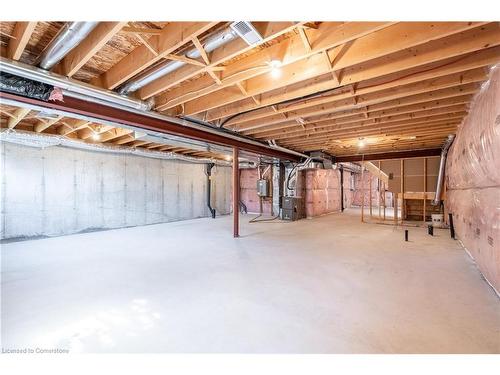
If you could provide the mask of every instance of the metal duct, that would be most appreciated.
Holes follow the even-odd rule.
[[[65,57],[64,56],[76,46],[97,26],[98,22],[73,22],[65,24],[54,39],[49,44],[42,53],[39,58],[39,62],[38,64],[42,69],[49,70]]]
[[[310,156],[302,153],[291,150],[288,149],[281,146],[277,145],[275,140],[274,139],[272,140],[268,140],[268,143],[270,147],[275,149],[290,153],[295,155],[298,156],[308,159],[310,158]]]
[[[156,66],[140,74],[136,77],[126,83],[118,89],[118,92],[123,95],[133,92],[139,89],[153,81],[174,71],[185,65],[187,63],[180,61],[170,61]],[[235,31],[231,29],[226,29],[211,36],[204,42],[203,46],[206,52],[209,53],[235,39],[237,35]],[[193,59],[199,58],[201,55],[197,48],[190,48],[185,54],[186,57]]]
[[[441,154],[440,163],[437,181],[435,197],[431,204],[435,206],[440,204],[441,200],[440,198],[441,194],[444,177],[444,173],[447,153],[456,135],[450,134],[447,138],[443,146]]]
[[[119,106],[126,110],[132,109],[146,111],[152,108],[152,103],[147,102],[122,96],[109,90],[102,89],[85,83],[26,64],[1,57],[0,60],[0,71],[32,80],[48,84],[62,89],[64,95],[81,99],[92,102],[115,106]]]
[[[261,142],[229,131],[221,131],[221,129],[165,115],[150,110],[152,104],[120,95],[109,90],[102,89],[91,85],[16,61],[0,57],[0,71],[44,83],[63,89],[64,95],[102,105],[129,113],[165,121],[198,131],[251,145],[281,151],[290,155],[306,157],[308,156],[274,144],[267,146]],[[105,119],[97,115],[81,114],[68,110],[52,108],[48,110],[42,101],[40,104],[28,103],[21,98],[8,98],[8,93],[2,97],[2,102],[7,105],[20,106],[40,111],[49,111],[55,115],[72,117],[87,120],[105,125],[128,128],[141,131],[139,126],[128,126],[121,122]],[[175,136],[169,134],[170,138]],[[156,130],[155,134],[160,134]]]

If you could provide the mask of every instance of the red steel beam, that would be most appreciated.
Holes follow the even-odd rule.
[[[48,102],[0,91],[0,98],[10,99],[19,102],[63,111],[109,121],[142,129],[189,138],[225,146],[238,147],[239,149],[265,156],[278,158],[282,160],[299,161],[298,157],[280,150],[276,150],[268,147],[246,142],[219,134],[212,133],[201,129],[188,127],[178,123],[116,108],[103,104],[91,102],[68,96],[64,97],[64,101]]]
[[[369,161],[378,160],[397,159],[401,159],[423,157],[438,156],[442,153],[440,148],[434,148],[430,149],[423,149],[392,152],[353,155],[345,156],[336,156],[336,162],[348,162]]]

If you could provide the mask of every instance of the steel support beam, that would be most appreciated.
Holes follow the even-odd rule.
[[[235,238],[239,237],[239,211],[240,191],[240,187],[239,164],[238,160],[239,156],[239,150],[237,147],[233,147],[233,159],[232,157],[233,165],[232,169],[233,185],[233,237]]]
[[[110,121],[115,123],[142,129],[194,139],[224,146],[237,147],[242,150],[260,155],[278,158],[284,160],[299,161],[299,157],[293,154],[280,150],[274,149],[260,142],[253,140],[246,141],[243,137],[233,134],[229,134],[210,127],[206,125],[206,130],[200,129],[200,125],[194,126],[187,126],[190,122],[176,122],[177,118],[170,121],[133,111],[113,107],[109,105],[87,101],[77,98],[65,96],[64,101],[47,102],[40,100],[17,95],[0,91],[0,99],[9,99],[17,102],[21,104],[34,105],[41,107],[63,111],[70,114],[75,114],[92,117],[98,122],[99,120]]]

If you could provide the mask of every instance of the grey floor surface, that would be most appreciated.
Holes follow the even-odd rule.
[[[410,242],[405,243],[402,229],[373,224],[360,224],[357,210],[297,222],[248,224],[249,216],[242,216],[242,238],[232,239],[232,216],[195,220],[3,244],[2,249],[2,348],[65,348],[73,352],[239,352],[266,353],[500,353],[500,300],[482,278],[474,263],[456,241],[450,239],[447,231],[437,230],[436,237],[427,236],[425,228],[410,228]]]

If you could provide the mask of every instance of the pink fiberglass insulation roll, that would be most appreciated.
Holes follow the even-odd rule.
[[[468,115],[459,128],[455,139],[449,151],[446,165],[447,211],[453,214],[454,224],[457,235],[476,262],[482,273],[498,292],[500,288],[500,66],[491,69],[489,80],[474,99]]]
[[[313,217],[322,215],[333,212],[337,212],[341,210],[340,197],[340,176],[338,170],[315,169],[315,170],[306,170],[306,181],[305,204],[307,217]]]

